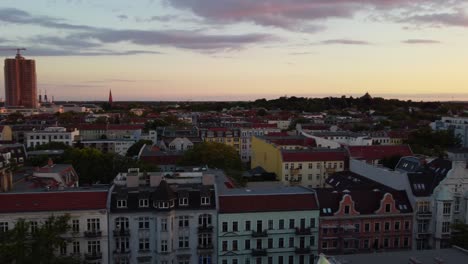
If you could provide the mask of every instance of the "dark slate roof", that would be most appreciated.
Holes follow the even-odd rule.
[[[387,186],[356,173],[349,171],[340,171],[342,172],[337,172],[331,175],[326,179],[326,183],[334,189],[338,191],[356,189],[366,189],[368,190],[377,189],[389,191],[396,191],[392,188]]]
[[[339,191],[327,188],[328,189],[323,188],[319,189],[316,189],[320,207],[320,216],[332,216],[338,211],[340,202],[346,194],[350,195],[355,204],[355,209],[362,215],[372,215],[380,206],[380,202],[386,193],[390,193],[393,197],[396,203],[396,208],[402,213],[412,213],[412,207],[405,191],[398,191],[394,190],[392,191],[376,189],[356,189]]]
[[[159,185],[156,189],[152,196],[153,200],[158,201],[165,201],[172,200],[176,198],[176,196],[174,192],[169,186],[165,180],[162,180]]]
[[[394,156],[409,156],[413,155],[411,148],[407,145],[374,145],[370,146],[349,146],[347,147],[350,157],[357,159],[366,160],[379,160],[384,158],[388,158]]]
[[[412,191],[415,196],[420,197],[430,196],[441,181],[446,177],[448,172],[452,169],[452,162],[448,160],[438,158],[429,163],[423,168],[416,172],[407,174],[410,185]]]
[[[395,168],[395,170],[399,171],[408,172],[415,172],[422,168],[424,165],[425,161],[421,158],[413,156],[409,156],[407,157],[402,157],[398,163]]]
[[[128,212],[164,210],[170,210],[168,209],[159,209],[154,207],[154,203],[161,200],[154,200],[165,195],[156,194],[159,190],[164,189],[163,191],[168,192],[166,197],[173,197],[175,200],[175,207],[170,209],[181,210],[188,209],[193,210],[198,209],[202,210],[207,209],[216,209],[216,202],[214,188],[213,186],[204,186],[200,184],[184,184],[172,185],[166,183],[167,187],[160,188],[156,187],[144,186],[132,188],[120,187],[116,187],[111,194],[111,204],[110,208],[111,212]],[[117,208],[116,204],[118,199],[120,199],[122,193],[126,193],[127,208]],[[149,198],[149,207],[145,208],[139,208],[139,199],[144,199]],[[209,195],[210,199],[210,205],[201,205],[201,197],[205,194]],[[188,198],[189,206],[179,206],[179,198]],[[171,190],[169,192],[167,188]]]

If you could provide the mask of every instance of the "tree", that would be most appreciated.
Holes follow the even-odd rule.
[[[461,247],[465,249],[468,249],[468,225],[461,222],[456,222],[458,223],[455,223],[451,226],[452,230],[452,234],[451,243],[454,245]]]
[[[0,263],[76,263],[80,261],[71,257],[56,256],[55,254],[61,246],[66,246],[70,241],[63,236],[70,231],[71,227],[69,224],[70,216],[66,214],[59,216],[51,216],[40,226],[33,230],[31,228],[31,223],[21,219],[18,220],[14,228],[5,232],[0,235]]]
[[[34,146],[34,150],[66,150],[71,148],[72,147],[62,142],[52,142],[54,141],[45,144]]]
[[[427,155],[430,156],[438,156],[443,155],[448,148],[457,147],[461,146],[461,140],[457,135],[456,137],[452,130],[432,131],[430,127],[424,127],[410,133],[408,140],[404,143],[410,144],[411,147],[414,153]]]
[[[210,167],[214,167],[225,170],[242,170],[242,163],[240,159],[239,155],[235,149],[231,146],[226,145],[221,143],[213,142],[203,142],[203,143],[195,145],[193,149],[186,151],[180,162],[180,165],[193,166],[203,165],[207,165]]]
[[[151,145],[154,143],[150,140],[139,140],[139,141],[133,144],[127,151],[126,156],[131,157],[137,156],[144,144],[145,145]]]

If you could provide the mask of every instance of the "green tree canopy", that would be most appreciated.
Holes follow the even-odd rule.
[[[448,148],[457,147],[461,146],[461,139],[454,135],[453,131],[449,130],[437,131],[432,131],[430,127],[424,127],[414,131],[410,134],[406,143],[410,145],[414,153],[427,155],[430,156],[436,156],[443,155]]]
[[[18,220],[14,228],[5,232],[0,234],[0,263],[52,263],[79,263],[79,259],[75,259],[70,257],[59,256],[55,254],[61,246],[66,246],[70,241],[63,237],[71,228],[69,224],[70,216],[66,214],[59,216],[50,216],[42,225],[38,226],[34,229],[31,228],[31,223],[21,219]]]
[[[180,162],[180,165],[194,166],[201,165],[207,165],[210,167],[214,167],[225,170],[242,170],[242,163],[240,159],[239,155],[235,149],[231,146],[226,145],[221,143],[213,142],[203,142],[203,143],[195,145],[193,149],[187,151],[184,155]]]

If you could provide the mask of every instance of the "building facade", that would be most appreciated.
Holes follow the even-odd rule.
[[[36,72],[35,61],[33,60],[26,59],[18,53],[14,59],[5,59],[4,71],[5,77],[5,105],[8,107],[17,107],[19,106],[27,108],[37,108],[37,93]]]
[[[68,131],[63,127],[49,127],[42,130],[35,130],[37,131],[26,132],[24,136],[25,140],[25,145],[28,147],[33,147],[45,144],[52,142],[60,142],[72,147],[72,144],[76,137],[80,135],[78,130]]]
[[[110,246],[112,254],[110,258],[110,263],[154,263],[169,264],[173,263],[182,264],[196,263],[205,264],[216,263],[216,228],[217,218],[213,176],[200,173],[181,173],[173,174],[169,177],[165,177],[160,173],[142,173],[135,169],[130,169],[128,173],[120,173],[114,181],[110,204]],[[166,172],[164,176],[170,176]]]

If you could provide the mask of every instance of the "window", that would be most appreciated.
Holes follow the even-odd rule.
[[[389,204],[385,204],[385,212],[387,213],[391,212],[391,205]]]
[[[294,247],[294,237],[290,237],[289,240],[289,247]]]
[[[310,245],[311,246],[315,246],[315,237],[314,236],[310,236],[310,243],[309,241]]]
[[[388,248],[389,246],[389,239],[388,238],[384,238],[384,248]]]
[[[139,229],[149,229],[149,217],[139,217]]]
[[[227,251],[228,249],[228,241],[222,241],[222,251]]]
[[[60,248],[60,255],[66,255],[67,253],[67,244],[63,244],[65,245],[61,245]]]
[[[401,222],[397,221],[394,223],[394,227],[395,231],[399,231],[400,229],[400,223]]]
[[[460,211],[460,197],[455,197],[454,204],[454,211],[455,213],[459,213]]]
[[[409,245],[409,238],[408,237],[404,237],[404,247],[408,247]]]
[[[409,230],[410,228],[410,222],[409,221],[405,221],[404,224],[404,228],[405,230]]]
[[[273,220],[268,220],[268,228],[269,230],[273,230]]]
[[[210,205],[210,197],[201,197],[201,205]]]
[[[232,251],[237,251],[238,249],[238,241],[237,240],[233,240],[232,243]]]
[[[273,238],[268,238],[268,247],[269,249],[273,248]]]
[[[36,233],[38,229],[38,222],[36,221],[31,221],[30,224],[30,229],[32,234]],[[79,231],[78,229],[77,233]],[[73,232],[75,232],[74,230]]]
[[[167,231],[167,220],[166,218],[162,218],[161,221],[161,231]]]
[[[279,229],[282,230],[284,229],[284,220],[282,219],[280,220],[279,221]]]
[[[198,241],[199,245],[201,245],[203,247],[208,247],[212,245],[212,239],[211,234],[207,234],[203,233],[204,234],[199,234]]]
[[[344,214],[349,214],[350,212],[350,206],[346,205],[344,209]]]
[[[374,230],[375,232],[379,232],[380,230],[380,223],[374,223]]]
[[[284,248],[284,238],[279,238],[278,243],[278,248]]]
[[[370,224],[369,223],[365,223],[365,227],[364,225],[365,229],[364,227],[365,232],[369,232],[370,230]]]
[[[451,211],[451,203],[444,203],[443,206],[443,214],[446,215],[450,215]]]
[[[119,237],[115,239],[116,245],[116,250],[119,251],[124,252],[128,250],[129,246],[129,238],[127,237]]]
[[[179,198],[179,206],[188,206],[188,198],[186,197],[181,197],[183,198]]]
[[[308,163],[308,167],[309,169],[313,169],[313,163]]]
[[[367,239],[365,239],[363,245],[364,248],[369,248],[369,240]]]
[[[250,239],[246,239],[244,242],[244,246],[245,250],[249,250],[251,248]]]
[[[361,224],[357,223],[353,225],[355,226],[355,231],[356,233],[360,232],[360,225]]]
[[[290,219],[289,222],[289,227],[290,229],[294,229],[295,227],[295,220],[294,219]]]
[[[236,221],[235,220],[232,224],[232,231],[234,232],[238,232],[238,222]]]
[[[278,264],[284,264],[283,256],[278,256]]]
[[[245,229],[246,231],[250,231],[251,229],[251,222],[249,221],[245,221]]]
[[[100,241],[88,241],[88,253],[91,254],[96,255],[96,254],[101,252],[100,243]]]
[[[179,236],[179,248],[189,248],[189,237],[187,236]]]
[[[166,240],[161,240],[161,252],[167,252],[168,250],[168,241]]]
[[[384,230],[386,231],[390,231],[390,222],[385,222],[384,225]]]
[[[394,242],[393,245],[394,248],[398,248],[399,246],[399,238],[397,237],[393,239],[395,240],[392,242]]]
[[[149,199],[139,199],[139,207],[149,207]]]
[[[117,208],[126,208],[127,206],[127,201],[125,200],[117,200]]]
[[[139,241],[139,251],[146,251],[150,250],[150,245],[149,238],[140,238]]]
[[[87,230],[90,231],[99,231],[100,229],[100,219],[96,218],[92,218],[94,219],[87,219]]]
[[[158,207],[162,209],[166,209],[169,208],[169,202],[159,202],[158,205]]]
[[[288,264],[294,264],[294,256],[292,255],[291,254],[288,258]]]
[[[79,254],[80,252],[80,242],[78,241],[73,241],[72,244],[73,253],[75,254]]]
[[[188,228],[189,224],[189,216],[179,216],[179,228]]]
[[[310,228],[315,228],[315,222],[316,224],[315,218],[310,218]]]
[[[116,230],[125,230],[129,228],[129,222],[128,218],[124,217],[117,217],[115,221],[115,226]]]
[[[222,225],[222,232],[228,232],[228,223],[227,222],[223,222]]]
[[[449,233],[450,231],[450,222],[442,222],[442,233]]]
[[[211,226],[211,215],[207,214],[202,214],[204,215],[199,216],[199,226],[208,227],[206,226]]]

